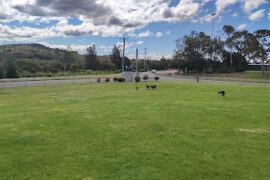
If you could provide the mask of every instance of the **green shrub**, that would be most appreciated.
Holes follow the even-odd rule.
[[[48,73],[47,72],[46,77],[52,77],[55,76],[51,73]]]
[[[3,79],[5,75],[4,74],[4,67],[1,63],[0,66],[0,79]]]
[[[122,83],[125,82],[125,78],[119,77],[118,80],[118,82]]]
[[[140,76],[136,76],[135,78],[135,82],[138,82],[136,83],[140,82],[141,79]]]
[[[35,77],[42,77],[46,76],[49,77],[47,75],[41,72],[38,72],[33,74],[35,74],[34,78]],[[48,73],[51,74],[53,73]]]
[[[33,77],[33,73],[32,73],[28,71],[23,71],[21,74],[21,75],[22,78],[26,78]]]
[[[6,78],[18,78],[17,68],[15,63],[14,61],[10,59],[11,60],[7,60],[6,63]]]
[[[118,77],[114,77],[113,80],[115,82],[119,81],[118,80]]]
[[[105,81],[106,82],[110,82],[110,78],[106,78]]]
[[[144,82],[145,81],[149,79],[149,76],[148,75],[144,75],[143,78]]]

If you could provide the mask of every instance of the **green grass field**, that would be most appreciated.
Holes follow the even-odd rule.
[[[85,180],[106,179],[160,179],[164,180],[175,179],[270,179],[270,89],[263,87],[238,86],[234,85],[179,83],[175,82],[162,82],[158,91],[146,91],[142,82],[140,90],[136,91],[133,84],[95,84],[54,86],[10,89],[4,94],[0,95],[0,179],[21,179],[80,179]],[[225,89],[228,95],[222,99],[217,96],[217,90]]]

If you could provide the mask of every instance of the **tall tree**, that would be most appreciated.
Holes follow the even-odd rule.
[[[112,52],[110,56],[111,61],[115,66],[116,68],[120,70],[122,67],[121,51],[120,51],[119,47],[118,47],[115,45],[112,50]]]
[[[4,64],[0,62],[0,79],[4,78]]]
[[[176,50],[174,55],[174,59],[177,58],[180,62],[180,67],[184,72],[189,71],[194,71],[197,73],[201,72],[205,70],[204,63],[206,59],[210,59],[211,58],[212,46],[211,37],[202,32],[198,33],[197,32],[193,32],[188,36],[184,36],[184,37],[177,40],[177,50]]]
[[[71,49],[68,48],[64,53],[64,55],[63,62],[65,71],[68,70],[70,70],[72,65],[76,62],[76,59],[74,53]]]
[[[235,29],[231,26],[230,25],[227,25],[223,26],[223,31],[227,34],[227,38],[225,42],[225,44],[226,44],[230,54],[230,59],[231,67],[232,69],[233,61],[233,54],[232,56],[233,51],[232,47],[233,35],[235,33]]]
[[[88,69],[97,70],[99,66],[99,62],[97,58],[96,46],[94,45],[87,48],[87,55],[85,56],[86,68]]]
[[[230,57],[231,67],[232,68],[233,61],[232,54],[233,53],[232,50],[233,52],[232,47],[232,37],[235,31],[234,27],[233,27],[229,25],[225,25],[224,27],[223,25],[223,31],[227,34],[227,38],[225,42],[225,44],[226,44],[228,48],[230,53]]]
[[[259,57],[261,58],[262,64],[262,70],[263,76],[265,73],[265,63],[270,54],[270,30],[266,29],[261,29],[263,30],[257,30],[255,33],[255,35],[259,43],[260,43],[259,48]]]
[[[18,78],[17,69],[17,67],[15,61],[13,59],[9,59],[7,60],[6,61],[5,70],[6,72],[5,77],[8,78]]]

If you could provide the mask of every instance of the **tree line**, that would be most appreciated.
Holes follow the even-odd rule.
[[[203,32],[191,32],[191,34],[178,39],[176,42],[176,48],[173,59],[179,70],[186,74],[191,73],[221,73],[240,72],[245,71],[249,63],[262,63],[262,71],[264,74],[265,68],[264,66],[270,56],[270,30],[266,29],[257,30],[253,33],[246,31],[248,30],[239,31],[235,30],[232,26],[228,25],[223,26],[223,31],[226,36],[225,38],[218,36],[213,38]]]

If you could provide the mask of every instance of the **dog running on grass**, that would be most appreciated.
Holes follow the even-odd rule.
[[[157,89],[157,85],[146,85],[146,89],[149,90],[156,90]]]
[[[158,89],[157,88],[157,85],[151,85],[151,89],[154,90]]]
[[[225,96],[225,91],[223,90],[218,92],[218,96],[223,97]]]

